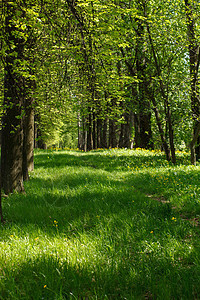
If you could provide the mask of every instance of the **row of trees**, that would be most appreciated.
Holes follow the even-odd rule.
[[[171,1],[164,4],[159,1],[110,1],[103,4],[98,1],[88,1],[84,3],[77,3],[75,17],[79,25],[80,35],[83,41],[80,46],[81,50],[82,65],[78,64],[79,69],[83,69],[79,77],[84,78],[84,88],[87,101],[81,104],[85,110],[82,114],[82,128],[79,145],[82,149],[89,150],[97,146],[104,147],[109,146],[130,147],[132,136],[136,147],[151,148],[155,145],[155,136],[159,136],[159,143],[166,154],[166,158],[176,164],[175,147],[180,145],[181,140],[191,148],[191,161],[195,164],[196,155],[199,156],[199,141],[196,145],[199,134],[199,88],[198,84],[199,54],[199,46],[198,39],[199,33],[198,14],[199,4],[194,1]],[[188,135],[193,130],[192,140]],[[85,28],[80,24],[84,19]]]
[[[157,0],[131,0],[127,1],[115,0],[102,1],[98,0],[58,0],[53,3],[49,0],[37,1],[28,0],[24,1],[18,0],[14,2],[3,0],[1,6],[2,13],[1,24],[1,61],[0,92],[2,103],[1,185],[6,194],[14,190],[23,191],[23,181],[28,179],[28,172],[33,169],[33,152],[35,132],[45,140],[53,139],[54,133],[62,135],[68,130],[77,131],[78,147],[86,151],[97,148],[118,147],[136,147],[147,148],[160,147],[165,151],[166,159],[176,163],[175,149],[185,145],[191,148],[191,162],[195,164],[196,155],[200,156],[199,135],[200,129],[199,112],[199,64],[200,60],[199,37],[199,2],[194,0],[174,0],[163,3]],[[45,143],[38,142],[40,147]]]

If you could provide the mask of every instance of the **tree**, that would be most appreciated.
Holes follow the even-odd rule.
[[[24,190],[23,183],[22,162],[23,140],[23,132],[22,117],[24,98],[24,80],[21,63],[24,61],[24,53],[25,39],[22,25],[16,26],[16,19],[19,15],[23,18],[25,13],[18,11],[17,4],[10,2],[4,2],[5,16],[5,42],[6,44],[4,64],[5,71],[4,80],[4,113],[2,121],[2,136],[1,159],[1,184],[6,194],[12,192],[15,190],[22,192]]]
[[[29,1],[21,1],[13,2],[3,1],[4,22],[3,31],[3,47],[4,51],[2,56],[4,67],[4,99],[3,106],[2,129],[1,167],[1,171],[2,187],[5,193],[9,193],[15,190],[20,192],[24,191],[23,180],[28,180],[28,171],[33,169],[33,91],[35,86],[34,61],[34,46],[36,38],[37,8],[33,2]]]
[[[190,67],[190,82],[191,106],[193,121],[194,122],[193,129],[193,135],[192,140],[190,144],[191,152],[191,163],[196,164],[195,146],[196,142],[200,143],[199,137],[200,129],[200,103],[199,88],[198,75],[200,60],[200,46],[197,40],[195,30],[195,20],[194,11],[193,2],[189,0],[185,0],[185,4],[187,24],[188,47],[189,51]],[[200,156],[200,144],[196,147],[196,152],[198,159]]]

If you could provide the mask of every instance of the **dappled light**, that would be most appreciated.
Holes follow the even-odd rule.
[[[200,108],[199,104],[200,94],[200,1],[194,0],[177,1],[143,0],[124,1],[116,0],[23,0],[9,1],[3,0],[0,5],[0,219],[0,300],[136,300],[156,299],[161,300],[191,300],[200,298]]]
[[[15,193],[3,199],[6,223],[1,229],[1,271],[3,275],[0,286],[4,298],[23,298],[24,294],[28,300],[30,291],[34,299],[53,299],[57,297],[72,299],[110,299],[125,298],[129,299],[159,297],[191,299],[199,294],[199,264],[200,260],[199,227],[198,219],[200,202],[199,195],[199,167],[188,166],[188,155],[180,152],[180,164],[175,167],[162,159],[162,154],[143,150],[123,150],[112,149],[86,153],[79,151],[39,151],[35,158],[35,171],[31,173],[31,180],[25,184],[26,194],[22,195]],[[8,286],[15,284],[15,291],[11,293]]]

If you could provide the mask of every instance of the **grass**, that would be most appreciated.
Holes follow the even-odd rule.
[[[199,227],[200,205],[200,166],[194,167],[189,164],[189,156],[185,153],[178,153],[178,164],[174,166],[166,162],[163,153],[143,150],[122,150],[113,149],[94,151],[87,153],[76,151],[37,151],[35,155],[35,170],[31,175],[30,181],[25,183],[26,195],[15,194],[3,199],[3,207],[6,224],[0,227],[0,299],[95,299],[200,299],[200,234]]]

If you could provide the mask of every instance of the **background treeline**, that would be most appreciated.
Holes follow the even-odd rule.
[[[23,192],[23,181],[28,179],[28,172],[33,169],[33,146],[43,148],[47,146],[76,147],[86,151],[98,148],[123,147],[159,148],[165,151],[166,159],[176,163],[175,151],[190,147],[192,164],[200,156],[199,135],[200,128],[199,115],[199,89],[200,35],[200,2],[192,0],[175,0],[162,2],[158,0],[132,0],[128,1],[112,0],[58,0],[54,1],[44,0],[8,1],[2,0],[1,5],[1,14],[0,32],[1,38],[0,51],[1,55],[0,70],[0,90],[2,125],[1,168],[2,187],[7,194],[15,189]]]

